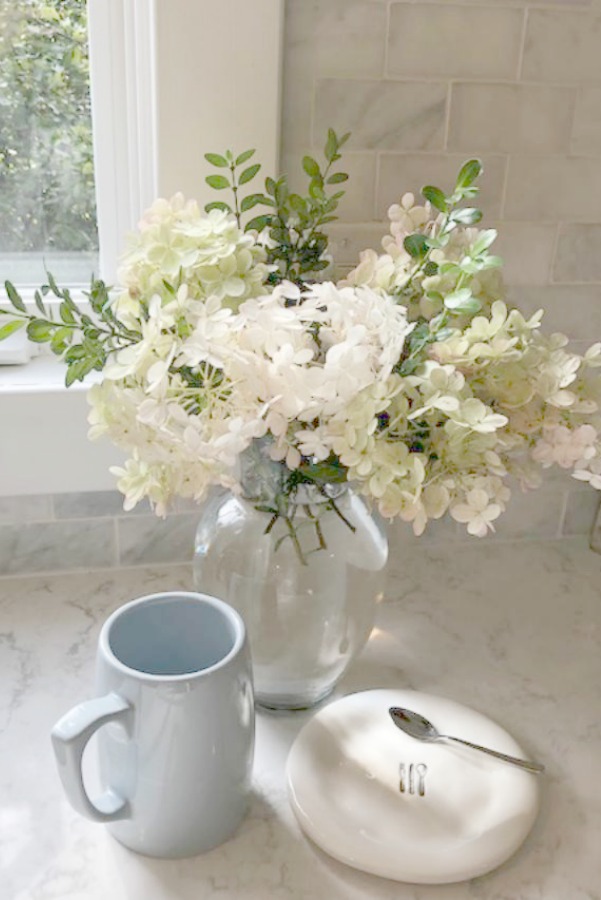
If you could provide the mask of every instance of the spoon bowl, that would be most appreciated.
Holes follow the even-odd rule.
[[[536,762],[525,760],[452,736],[441,734],[431,722],[419,713],[400,707],[389,707],[389,713],[395,725],[401,730],[415,739],[427,742],[450,741],[461,744],[480,751],[503,761],[517,766],[536,774],[544,773],[544,766]]]

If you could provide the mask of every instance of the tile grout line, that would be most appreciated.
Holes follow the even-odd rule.
[[[556,536],[557,539],[561,539],[567,537],[564,531],[564,528],[567,515],[567,511],[570,494],[570,490],[565,490],[563,493],[563,499],[558,522]]]
[[[526,40],[529,17],[529,8],[527,5],[524,9],[520,44],[516,77],[516,82],[521,82],[523,72],[525,49]]]
[[[511,154],[507,154],[505,158],[505,168],[503,176],[503,183],[501,193],[499,213],[499,220],[504,222],[507,202],[507,195],[509,180],[509,171]]]
[[[451,79],[447,85],[445,118],[443,142],[443,151],[448,153],[448,145],[450,128],[453,82]]]
[[[562,224],[559,220],[556,225],[548,275],[548,284],[551,286],[560,285],[563,283],[554,281],[553,275],[555,268],[556,259],[559,246],[560,233]]]
[[[583,85],[580,83],[573,86],[573,106],[569,131],[568,144],[566,151],[566,155],[569,156],[580,155],[573,153],[572,149],[574,142],[574,136],[578,106],[581,95]]]
[[[391,14],[392,2],[389,0],[386,7],[386,19],[384,39],[385,43],[384,44],[383,65],[381,79],[383,81],[387,79],[387,75],[389,68],[389,64],[391,21]]]
[[[382,155],[380,151],[376,151],[376,161],[374,177],[374,192],[372,208],[372,216],[374,221],[378,221],[378,199],[381,177],[381,159]]]

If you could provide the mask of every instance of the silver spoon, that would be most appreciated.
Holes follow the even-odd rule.
[[[492,756],[525,769],[531,772],[539,774],[544,772],[544,766],[538,763],[517,758],[473,743],[456,737],[440,734],[431,722],[419,714],[401,707],[390,707],[389,712],[393,721],[398,728],[416,739],[428,742],[434,742],[443,740],[456,742],[486,753]]]

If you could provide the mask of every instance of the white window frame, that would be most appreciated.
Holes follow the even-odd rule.
[[[158,196],[170,196],[178,190],[204,204],[211,195],[203,180],[209,169],[203,158],[204,152],[255,148],[267,174],[277,171],[280,122],[281,54],[284,0],[115,0],[88,0],[94,141],[101,277],[112,284],[116,281],[119,258],[127,232],[134,229],[142,211]],[[54,358],[41,356],[24,366],[0,366],[0,496],[69,491],[104,490],[115,486],[107,467],[120,461],[121,455],[108,441],[88,442],[87,434],[85,386],[63,387],[64,369]]]

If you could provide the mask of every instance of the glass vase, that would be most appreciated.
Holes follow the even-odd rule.
[[[197,589],[221,598],[238,610],[246,623],[252,653],[256,703],[272,709],[302,709],[314,705],[327,696],[364,645],[373,627],[376,605],[382,594],[388,549],[384,528],[379,518],[372,516],[363,500],[346,485],[321,486],[301,485],[286,509],[286,515],[276,516],[273,511],[282,464],[264,462],[261,468],[251,467],[243,481],[243,496],[224,492],[211,498],[203,508],[196,536],[194,572]]]

